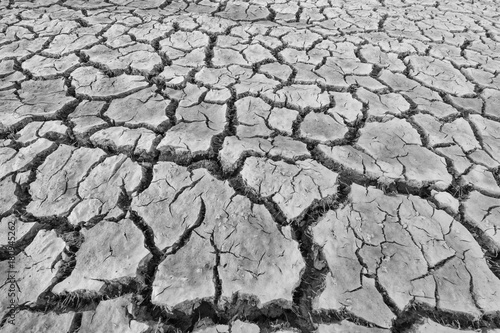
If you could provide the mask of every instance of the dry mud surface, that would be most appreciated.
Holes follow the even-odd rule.
[[[272,1],[56,0],[0,1],[0,273],[7,278],[0,288],[0,332],[97,333],[214,332],[500,332],[500,14],[498,1],[360,0]],[[8,244],[7,233],[15,228],[15,240]],[[16,287],[14,299],[8,295],[12,280]]]

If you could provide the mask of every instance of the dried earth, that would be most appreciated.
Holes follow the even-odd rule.
[[[15,271],[15,298],[7,297],[11,280],[0,285],[0,332],[109,333],[193,332],[197,333],[320,332],[478,332],[499,333],[500,329],[500,13],[496,0],[321,0],[315,1],[45,0],[23,1],[0,0],[0,270],[2,279]],[[15,241],[8,246],[9,227],[15,229]]]

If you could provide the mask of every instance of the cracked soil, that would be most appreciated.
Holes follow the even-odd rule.
[[[246,0],[40,0],[24,1],[0,0],[0,294],[0,332],[109,333],[397,332],[500,332],[500,3],[496,0]],[[10,285],[17,287],[14,299],[8,297]],[[15,241],[8,243],[7,234],[14,229]]]

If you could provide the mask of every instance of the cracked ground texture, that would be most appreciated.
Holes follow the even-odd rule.
[[[0,0],[0,271],[3,280],[10,270],[9,258],[14,255],[17,288],[14,311],[9,307],[7,280],[0,285],[0,332],[109,333],[193,332],[197,333],[320,332],[500,332],[500,12],[497,0],[324,0],[306,1],[54,0],[16,1]],[[7,232],[15,224],[16,241],[8,248]],[[15,312],[15,326],[7,320]]]

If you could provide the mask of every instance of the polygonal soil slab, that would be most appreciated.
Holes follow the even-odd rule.
[[[110,77],[106,75],[101,71],[93,67],[80,67],[71,73],[72,82],[72,86],[74,86],[76,94],[96,99],[108,99],[118,97],[122,97],[146,87],[150,84],[141,76],[124,74],[114,77]]]
[[[321,108],[330,105],[330,99],[328,93],[323,91],[315,85],[301,85],[295,84],[290,86],[286,86],[275,92],[264,92],[263,96],[268,99],[273,103],[281,103],[288,107],[301,110],[308,108],[313,109]]]
[[[0,181],[0,215],[2,215],[9,211],[16,203],[18,199],[15,194],[16,188],[16,184],[11,178],[7,177]]]
[[[112,49],[104,45],[97,45],[88,50],[84,50],[83,53],[88,56],[90,61],[101,65],[111,71],[123,71],[130,68],[146,75],[156,69],[161,67],[162,61],[160,57],[151,46],[139,43],[137,44],[128,46],[117,49]]]
[[[83,229],[82,233],[85,240],[76,255],[76,266],[68,277],[58,284],[51,290],[55,293],[60,293],[66,291],[70,292],[82,289],[98,291],[104,285],[104,281],[108,281],[121,278],[134,278],[141,262],[149,253],[144,246],[144,238],[139,228],[129,219],[125,219],[118,222],[110,222],[102,221],[95,226],[88,230]]]
[[[64,140],[67,136],[68,128],[62,121],[58,120],[52,120],[48,121],[42,121],[44,122],[37,121],[31,122],[25,126],[16,134],[20,136],[15,140],[23,144],[29,144],[34,142],[40,137],[49,139],[53,141]]]
[[[133,333],[143,333],[149,330],[149,325],[141,322],[137,321],[133,315],[133,305],[130,294],[121,297],[100,302],[95,311],[90,311],[84,312],[82,317],[81,326],[79,333],[108,333],[112,332]]]
[[[27,205],[27,211],[36,216],[40,216],[63,215],[69,213],[75,204],[80,200],[77,195],[78,185],[94,165],[98,162],[105,156],[105,151],[87,148],[76,148],[65,145],[60,145],[58,149],[48,156],[44,162],[38,169],[37,179],[30,186],[30,193],[32,197],[32,201]]]
[[[260,329],[258,325],[251,323],[244,322],[240,320],[237,320],[231,323],[230,332],[233,333],[259,333]]]
[[[273,138],[266,139],[262,138],[245,138],[241,139],[235,136],[227,136],[224,141],[221,149],[219,155],[222,167],[225,172],[233,172],[237,168],[240,161],[245,157],[250,155],[257,156],[279,157],[288,161],[295,161],[311,157],[306,144],[285,136],[277,136]]]
[[[71,54],[60,58],[50,58],[37,55],[22,63],[23,69],[27,70],[31,73],[36,77],[50,78],[55,76],[61,74],[68,72],[75,68],[79,63],[79,59],[75,54]]]
[[[19,332],[28,333],[48,332],[55,333],[65,333],[69,332],[72,326],[75,314],[72,312],[60,314],[50,313],[40,313],[23,310],[15,314],[14,325],[7,322],[0,328],[0,333],[15,333]]]
[[[95,133],[90,137],[90,141],[96,146],[98,147],[128,154],[132,154],[136,156],[147,157],[153,156],[153,144],[156,138],[156,134],[150,130],[142,128],[133,129],[119,126],[121,127],[113,127],[101,130]]]
[[[391,331],[385,329],[377,328],[364,327],[344,320],[338,323],[328,324],[322,324],[318,325],[317,333],[387,333]]]
[[[263,101],[262,99],[254,97],[246,97],[238,100],[235,105],[237,112],[238,125],[236,131],[237,136],[240,138],[262,137],[269,136],[273,131],[267,126],[266,121],[270,115],[271,106]]]
[[[0,60],[8,58],[24,58],[37,52],[41,50],[44,44],[48,40],[45,36],[44,38],[37,38],[33,40],[22,39],[17,41],[0,46]]]
[[[498,134],[500,131],[500,122],[485,118],[479,115],[471,115],[470,118],[473,124],[477,129],[479,136],[482,137],[484,150],[493,158],[498,159],[498,156],[500,156],[500,141],[498,138]]]
[[[313,160],[298,161],[294,164],[290,164],[282,161],[274,161],[263,158],[250,157],[245,161],[241,174],[243,180],[247,186],[261,196],[271,198],[279,207],[287,219],[291,221],[300,217],[310,205],[319,200],[335,195],[337,191],[337,173],[331,171],[320,164]]]
[[[163,139],[160,143],[157,148],[162,154],[162,158],[169,159],[178,156],[195,156],[199,154],[207,153],[210,149],[213,137],[222,133],[225,127],[226,121],[226,105],[209,104],[204,102],[200,104],[188,107],[179,107],[176,111],[177,124],[168,130]]]
[[[461,96],[461,95],[474,94],[474,85],[468,81],[466,77],[458,70],[454,68],[448,60],[440,60],[427,56],[409,56],[406,60],[411,67],[410,72],[410,76],[421,83],[451,94]]]
[[[465,218],[474,226],[482,230],[491,243],[491,247],[497,251],[500,251],[500,206],[498,198],[490,197],[482,194],[474,190],[463,203],[464,213]]]
[[[368,115],[380,117],[384,116],[393,115],[398,115],[409,110],[410,104],[399,94],[394,93],[379,95],[371,92],[361,87],[356,93],[357,97],[363,102],[368,104]]]
[[[390,327],[390,322],[394,315],[381,303],[365,302],[363,297],[374,297],[381,302],[379,290],[383,290],[399,309],[404,309],[411,300],[444,310],[479,317],[482,311],[489,313],[497,311],[500,306],[495,296],[500,290],[500,282],[487,266],[482,250],[469,232],[459,223],[443,211],[435,209],[423,199],[413,196],[386,196],[379,190],[353,185],[348,204],[335,214],[329,212],[313,229],[314,240],[323,248],[331,273],[327,280],[327,287],[318,300],[318,308],[344,308],[369,321],[383,327]],[[380,288],[366,288],[365,283],[368,279],[365,274],[377,275]],[[362,289],[367,291],[368,295],[358,295]]]
[[[84,100],[78,105],[72,113],[68,115],[68,118],[73,125],[74,123],[73,132],[78,139],[83,140],[88,138],[89,134],[99,129],[107,126],[107,122],[100,118],[100,113],[106,103],[103,101],[92,101]]]
[[[14,286],[15,299],[15,305],[36,303],[38,298],[52,283],[52,279],[56,277],[58,270],[62,263],[61,256],[66,244],[61,238],[58,238],[55,231],[51,231],[41,230],[28,247],[21,253],[16,256],[13,261],[4,261],[0,262],[0,270],[6,278],[6,283],[1,286],[0,291],[7,295],[12,286]],[[10,303],[9,297],[2,297],[0,305],[0,310],[6,309]]]
[[[236,1],[231,3],[226,6],[224,11],[216,14],[218,16],[229,19],[235,21],[255,21],[260,20],[266,18],[270,14],[268,10],[263,6],[245,3],[245,2]]]
[[[77,188],[79,201],[69,217],[71,223],[85,222],[89,221],[96,216],[104,216],[109,219],[117,218],[124,214],[118,205],[121,196],[125,194],[129,194],[136,190],[140,183],[142,178],[142,167],[123,154],[108,157],[98,164],[94,166],[85,179],[79,183]]]
[[[416,323],[411,330],[412,333],[424,333],[428,332],[439,333],[469,333],[478,332],[475,330],[466,330],[460,329],[444,326],[432,320],[428,319],[425,319],[420,322]],[[492,333],[495,331],[487,331]]]
[[[481,148],[480,144],[476,139],[472,130],[468,122],[464,118],[459,118],[451,122],[446,122],[444,123],[429,115],[425,114],[419,114],[412,117],[418,125],[420,125],[429,141],[429,146],[442,145],[442,146],[455,144],[459,145],[464,151],[468,151]]]
[[[13,125],[27,117],[34,116],[38,116],[52,119],[65,108],[75,102],[74,98],[66,95],[67,90],[63,78],[59,79],[40,81],[27,81],[23,82],[17,96],[8,94],[9,91],[2,91],[0,97],[0,106],[2,110],[2,119],[0,119],[0,124],[6,126]]]
[[[377,178],[385,178],[402,181],[406,182],[409,186],[420,187],[429,184],[438,189],[444,190],[451,184],[452,178],[446,168],[446,164],[445,159],[433,153],[429,150],[423,147],[421,141],[419,133],[407,122],[401,119],[393,119],[383,123],[372,122],[368,123],[360,130],[361,134],[357,143],[363,150],[364,159],[372,160],[376,164],[379,169]],[[348,168],[350,163],[345,163]]]
[[[77,50],[79,50],[98,42],[98,39],[92,34],[80,34],[82,35],[74,34],[62,34],[56,36],[51,42],[46,50],[43,50],[48,53],[55,56],[63,55],[67,55]]]
[[[38,158],[54,150],[57,146],[55,143],[45,139],[39,139],[27,147],[21,148],[17,151],[10,148],[0,148],[0,163],[1,167],[0,172],[0,179],[11,173],[21,171],[26,171],[29,166]]]
[[[329,115],[312,112],[306,116],[301,124],[300,131],[301,136],[307,139],[323,142],[342,139],[348,131],[347,127],[339,116],[335,115]]]
[[[161,249],[172,250],[187,230],[191,230],[189,239],[186,244],[173,254],[169,254],[159,267],[153,287],[153,302],[172,306],[202,298],[215,296],[214,272],[216,268],[222,284],[222,297],[229,297],[236,292],[257,295],[263,303],[281,298],[291,300],[291,293],[299,278],[299,274],[304,264],[297,245],[292,239],[288,227],[279,231],[268,211],[262,205],[252,205],[248,199],[235,194],[226,182],[220,182],[203,169],[194,170],[190,172],[185,168],[166,162],[161,162],[155,166],[151,186],[133,199],[131,208],[136,211],[153,230],[155,243]]]
[[[290,302],[293,290],[296,286],[304,264],[296,243],[292,240],[289,227],[279,230],[263,206],[251,206],[249,199],[239,196],[228,202],[223,215],[219,215],[212,224],[209,219],[193,233],[188,243],[175,254],[167,257],[160,265],[153,287],[153,302],[170,306],[196,299],[215,296],[214,271],[217,270],[222,286],[222,297],[231,298],[234,293],[255,295],[261,303],[284,299]]]
[[[155,86],[137,92],[123,98],[113,99],[110,104],[104,115],[108,117],[118,125],[125,124],[135,126],[144,126],[153,130],[165,130],[170,124],[169,119],[166,114],[166,110],[171,102],[155,92]]]

